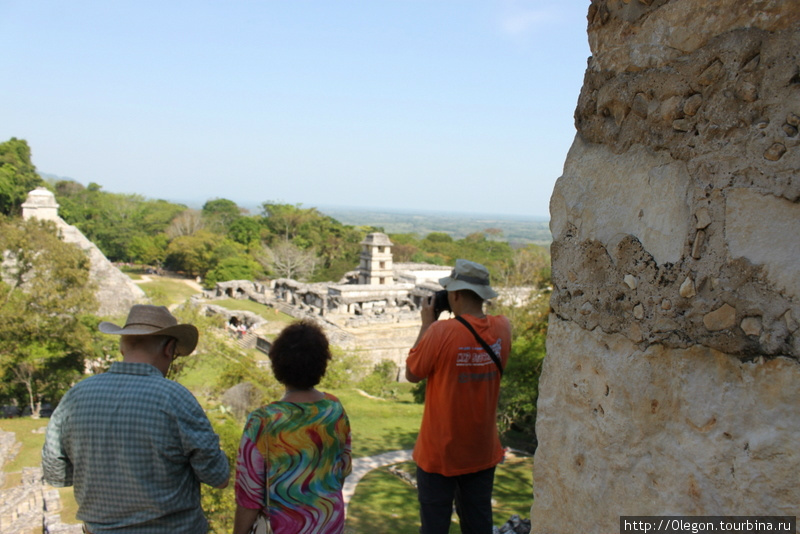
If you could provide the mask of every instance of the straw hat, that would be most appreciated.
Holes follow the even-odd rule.
[[[488,270],[483,265],[463,259],[457,259],[455,266],[449,277],[440,278],[439,282],[447,291],[470,290],[474,292],[485,300],[499,296],[490,286],[490,278]]]
[[[197,345],[198,337],[198,331],[196,327],[190,324],[180,324],[165,306],[141,305],[133,305],[130,310],[124,327],[120,327],[112,323],[104,321],[100,323],[98,327],[101,332],[114,335],[128,335],[141,336],[162,335],[177,338],[176,355],[183,356],[191,354]]]

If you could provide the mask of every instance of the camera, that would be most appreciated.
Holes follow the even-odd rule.
[[[438,319],[440,313],[444,311],[451,312],[451,310],[448,299],[447,290],[440,290],[436,291],[433,297],[433,303],[434,317]]]

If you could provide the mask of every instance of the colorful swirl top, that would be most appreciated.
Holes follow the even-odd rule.
[[[311,403],[273,402],[252,412],[247,420],[238,452],[235,491],[237,504],[248,509],[262,509],[269,518],[274,534],[310,534],[341,533],[344,528],[344,505],[342,490],[345,477],[351,472],[351,451],[349,419],[337,397],[326,393],[323,400]],[[265,489],[269,487],[269,507]]]

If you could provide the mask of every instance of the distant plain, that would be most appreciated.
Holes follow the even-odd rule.
[[[489,232],[491,238],[506,241],[515,246],[523,246],[529,244],[548,246],[552,240],[549,228],[549,219],[541,217],[514,215],[496,215],[443,212],[418,212],[395,210],[373,210],[362,208],[330,207],[317,207],[319,211],[334,218],[344,224],[359,226],[364,225],[379,227],[386,233],[412,233],[423,237],[432,232],[446,233],[455,239],[461,239],[472,233],[485,231],[489,229],[497,229],[503,232],[494,236]]]

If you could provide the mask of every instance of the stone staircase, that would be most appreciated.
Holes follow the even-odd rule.
[[[0,533],[7,534],[80,534],[83,527],[79,524],[63,524],[60,515],[61,506],[59,492],[42,481],[42,470],[38,467],[23,468],[21,484],[11,488],[0,491]],[[0,466],[14,458],[19,448],[14,433],[0,431]],[[5,482],[5,474],[0,471],[0,486]]]
[[[257,334],[252,332],[248,332],[248,333],[237,339],[236,342],[239,347],[245,350],[252,349],[256,348],[257,340]]]

